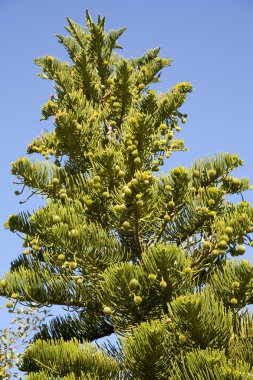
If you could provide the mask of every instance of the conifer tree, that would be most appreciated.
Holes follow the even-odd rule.
[[[63,305],[68,312],[42,325],[25,351],[21,368],[29,380],[64,379],[111,379],[160,380],[229,379],[244,380],[253,378],[253,319],[247,307],[252,304],[253,266],[249,261],[239,258],[246,252],[246,246],[252,246],[253,208],[243,199],[237,204],[227,201],[227,195],[240,194],[251,187],[247,178],[235,178],[232,171],[244,163],[236,154],[225,153],[195,161],[189,169],[179,166],[166,173],[160,173],[165,161],[175,152],[186,150],[183,140],[177,137],[188,116],[179,111],[192,87],[190,83],[179,83],[165,93],[156,92],[154,85],[159,82],[162,69],[170,65],[172,60],[161,58],[159,48],[151,49],[139,58],[125,58],[116,51],[121,48],[117,41],[126,28],[105,32],[105,18],[99,17],[95,23],[87,11],[86,27],[82,26],[67,18],[69,36],[57,35],[59,41],[67,51],[70,60],[63,62],[52,56],[35,59],[35,63],[42,68],[41,78],[52,80],[55,93],[42,108],[42,120],[52,120],[54,128],[38,137],[29,145],[26,155],[12,164],[12,173],[17,177],[22,189],[17,194],[22,194],[24,187],[45,199],[45,205],[33,213],[23,212],[9,217],[6,227],[22,236],[24,250],[11,264],[10,270],[0,282],[0,294],[10,299],[8,303],[20,302],[31,306]],[[110,342],[98,347],[93,343],[97,338],[108,337],[113,333],[118,336],[118,344]]]

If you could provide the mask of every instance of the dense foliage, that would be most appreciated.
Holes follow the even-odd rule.
[[[26,188],[46,199],[45,205],[32,214],[24,212],[10,217],[5,227],[22,235],[24,250],[11,265],[11,269],[0,282],[1,295],[32,306],[62,305],[68,308],[68,312],[54,319],[47,325],[43,324],[24,353],[22,367],[29,380],[42,379],[137,379],[141,380],[246,379],[253,378],[253,319],[246,307],[252,303],[253,267],[248,260],[237,260],[252,243],[253,221],[253,209],[244,199],[235,205],[227,200],[227,195],[238,194],[251,188],[248,179],[234,177],[231,172],[244,163],[237,155],[226,153],[196,161],[189,169],[179,166],[164,174],[158,174],[165,162],[175,151],[185,151],[184,141],[177,137],[188,116],[178,111],[193,87],[190,83],[179,83],[165,93],[156,92],[153,85],[159,81],[162,68],[170,65],[171,60],[159,56],[160,48],[152,49],[139,58],[126,59],[114,51],[122,47],[117,42],[125,28],[106,33],[104,27],[105,19],[100,17],[96,24],[87,12],[86,28],[68,19],[68,37],[57,35],[59,41],[66,49],[69,56],[68,63],[51,56],[36,59],[35,63],[43,69],[40,76],[53,82],[55,92],[42,108],[42,120],[53,120],[54,128],[38,137],[28,146],[28,156],[42,155],[43,160],[36,160],[27,156],[19,158],[12,166],[12,173],[17,177],[22,189],[17,196]],[[118,335],[118,344],[109,343],[97,348],[93,341],[113,333]]]

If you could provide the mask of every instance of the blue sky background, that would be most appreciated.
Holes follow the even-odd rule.
[[[96,18],[98,14],[107,16],[107,30],[127,25],[128,29],[120,41],[124,47],[123,54],[128,57],[141,55],[150,47],[162,46],[161,56],[174,58],[173,65],[162,74],[162,83],[157,85],[156,90],[165,91],[180,81],[191,81],[196,91],[191,94],[182,109],[188,116],[188,122],[182,129],[181,137],[189,148],[188,153],[178,153],[168,161],[166,169],[179,165],[189,166],[195,159],[220,152],[237,153],[245,162],[245,166],[238,171],[238,176],[245,175],[253,181],[253,131],[253,100],[252,96],[253,84],[252,70],[253,66],[252,38],[253,34],[253,0],[140,0],[136,1],[94,0],[46,0],[42,2],[31,0],[0,0],[1,70],[1,136],[0,163],[2,176],[0,221],[2,226],[9,214],[23,210],[36,208],[41,202],[34,199],[24,205],[19,205],[20,198],[13,195],[16,188],[12,183],[14,177],[10,175],[10,163],[24,154],[27,146],[48,124],[39,122],[41,106],[48,100],[52,90],[51,84],[36,77],[40,69],[33,64],[33,58],[49,54],[66,60],[66,54],[53,35],[57,33],[64,34],[65,17],[68,16],[77,22],[84,23],[86,8],[90,10],[92,17]],[[22,250],[20,239],[1,227],[0,232],[1,251],[0,256],[0,277],[9,267],[10,261],[16,257]],[[4,309],[0,311],[1,326],[7,326],[10,317]],[[247,193],[246,198],[253,203],[253,193]],[[249,259],[253,253],[253,248],[246,251]],[[0,298],[0,306],[5,304],[5,300]]]

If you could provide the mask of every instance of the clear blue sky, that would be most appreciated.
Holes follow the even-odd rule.
[[[67,16],[80,23],[84,22],[86,7],[95,19],[98,14],[107,16],[107,29],[127,26],[128,30],[121,40],[126,57],[142,55],[150,47],[162,46],[162,56],[175,58],[172,67],[167,69],[162,77],[162,83],[157,85],[157,90],[164,91],[179,82],[191,81],[196,91],[190,95],[183,109],[189,116],[181,135],[189,148],[189,152],[176,154],[168,163],[167,168],[179,165],[189,166],[193,160],[202,156],[224,151],[239,154],[245,161],[245,166],[237,174],[248,176],[253,183],[253,131],[253,99],[252,95],[253,87],[253,50],[252,46],[253,26],[253,0],[247,0],[137,0],[120,1],[110,0],[44,0],[40,2],[32,0],[0,0],[1,70],[1,137],[0,162],[2,175],[1,190],[1,209],[0,218],[2,226],[9,214],[35,207],[40,203],[34,200],[22,206],[18,204],[20,197],[14,197],[15,186],[11,182],[15,179],[9,174],[10,163],[24,154],[26,147],[47,125],[39,122],[41,105],[48,100],[52,90],[51,84],[36,77],[39,70],[32,62],[35,57],[50,54],[64,59],[66,54],[53,35],[57,33],[64,34],[65,17]],[[8,269],[10,261],[22,251],[21,240],[9,232],[0,228],[1,254],[0,276]],[[7,323],[8,317],[6,312],[0,311],[1,325]],[[247,197],[253,204],[253,196],[251,192]],[[248,249],[248,258],[253,254],[253,249]],[[1,298],[0,305],[6,302]]]

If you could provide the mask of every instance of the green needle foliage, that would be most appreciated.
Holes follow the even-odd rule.
[[[190,168],[177,167],[166,173],[157,173],[174,152],[186,150],[183,140],[177,137],[188,116],[179,111],[192,87],[190,83],[179,83],[165,93],[157,93],[153,87],[159,82],[162,69],[170,65],[172,60],[161,58],[159,48],[151,49],[141,57],[126,59],[116,51],[121,48],[117,41],[126,28],[105,32],[105,19],[100,17],[96,24],[87,11],[86,27],[82,27],[68,18],[68,37],[57,35],[59,42],[66,48],[69,58],[65,63],[50,55],[34,60],[43,71],[38,75],[53,82],[54,94],[42,108],[42,120],[50,119],[55,127],[38,137],[28,146],[27,155],[12,163],[12,173],[17,177],[22,190],[15,193],[22,194],[25,188],[45,199],[45,205],[31,214],[24,212],[10,217],[5,226],[23,237],[23,251],[11,265],[10,270],[0,282],[0,295],[12,300],[34,307],[60,305],[68,308],[68,312],[42,325],[23,355],[21,368],[29,380],[60,379],[133,379],[138,380],[253,379],[253,319],[247,308],[253,301],[253,267],[249,261],[238,259],[252,243],[253,221],[253,208],[244,199],[236,204],[227,201],[227,195],[240,194],[251,187],[247,178],[235,178],[232,171],[244,163],[236,154],[225,153],[195,161]],[[118,339],[117,346],[110,342],[98,347],[92,343],[95,339],[107,337],[116,332]],[[36,154],[43,159],[34,160]]]

